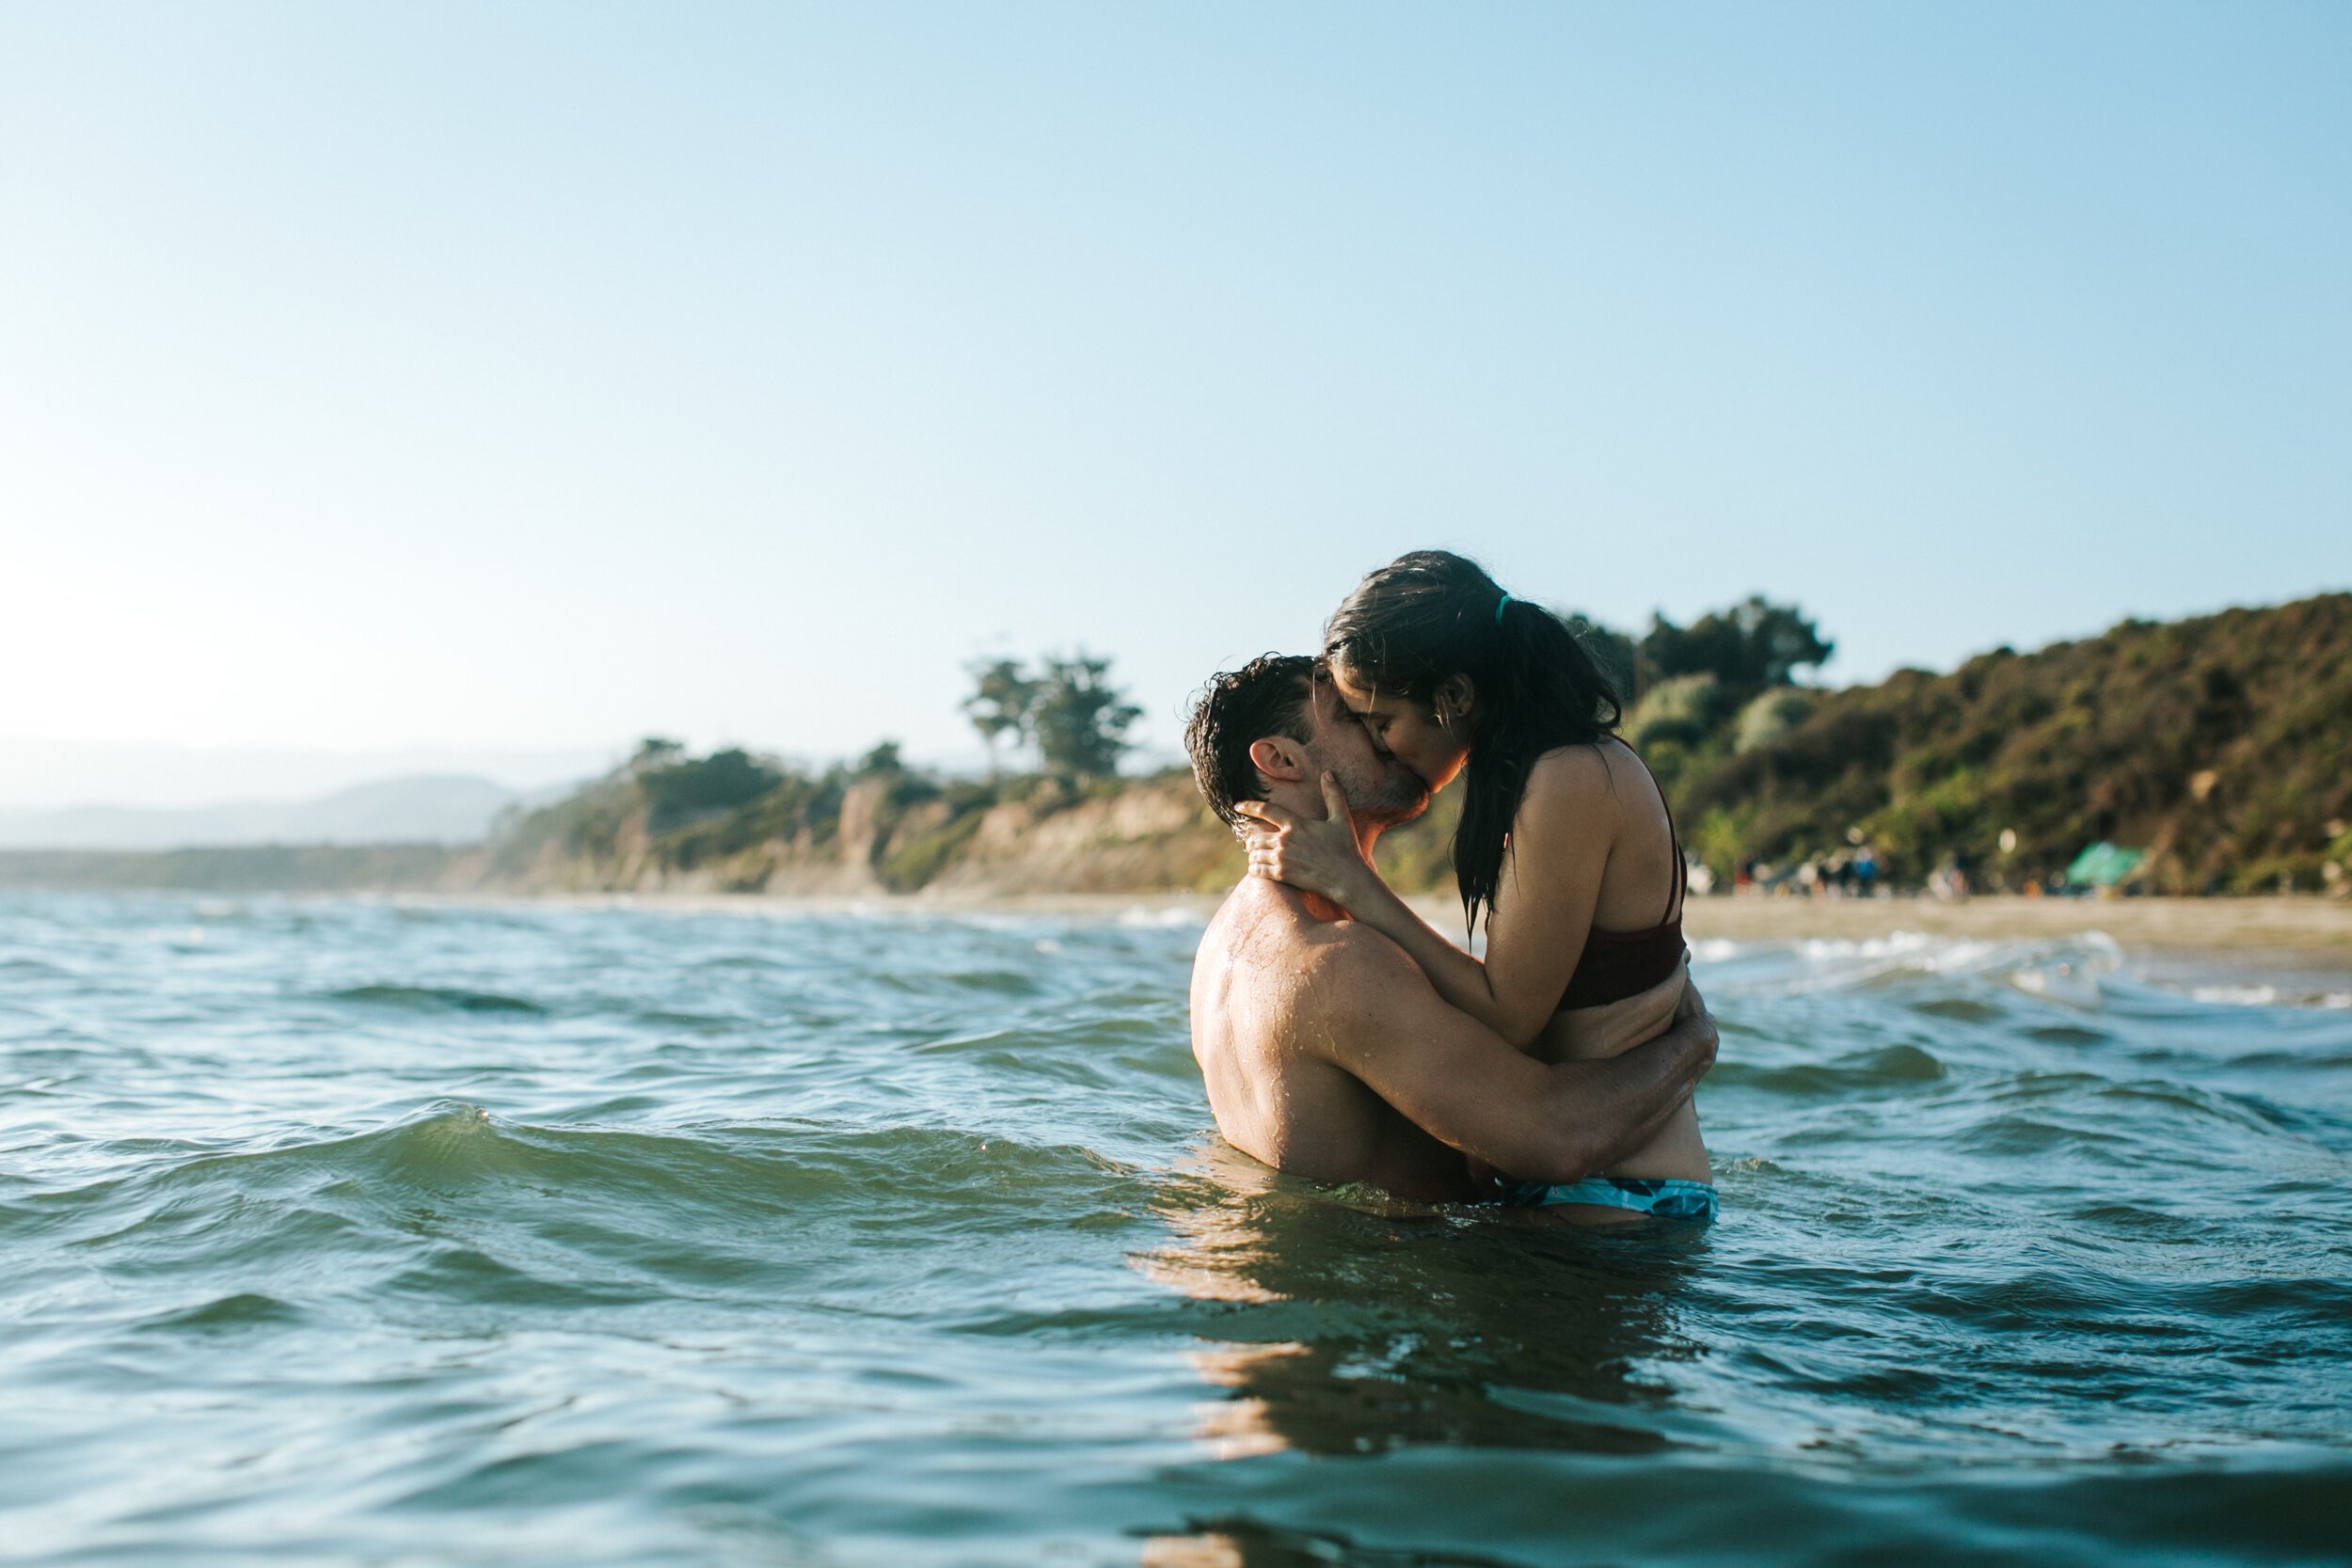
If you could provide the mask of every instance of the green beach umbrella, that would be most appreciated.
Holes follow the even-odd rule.
[[[2067,882],[2109,887],[2117,885],[2137,870],[2145,859],[2145,851],[2123,848],[2106,841],[2099,841],[2085,848],[2067,868],[2065,875]]]

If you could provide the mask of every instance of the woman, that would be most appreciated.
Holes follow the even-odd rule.
[[[1544,1060],[1611,1056],[1666,1030],[1687,977],[1680,918],[1686,870],[1663,797],[1639,758],[1614,734],[1623,706],[1609,679],[1562,620],[1504,592],[1475,563],[1446,551],[1412,552],[1363,579],[1327,626],[1324,653],[1335,689],[1384,749],[1437,790],[1462,776],[1466,794],[1453,857],[1470,925],[1486,913],[1484,962],[1420,920],[1358,851],[1334,779],[1325,776],[1329,818],[1312,822],[1264,802],[1242,802],[1251,870],[1325,897],[1405,947],[1446,1000]],[[1686,1102],[1649,1143],[1607,1174],[1562,1188],[1502,1180],[1505,1202],[1551,1208],[1583,1224],[1652,1217],[1712,1219],[1717,1203],[1693,1107]]]

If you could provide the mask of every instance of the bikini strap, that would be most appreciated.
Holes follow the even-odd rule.
[[[1688,864],[1674,819],[1672,809],[1661,784],[1644,763],[1643,767],[1657,791],[1668,823],[1670,842],[1674,849],[1676,862],[1676,879],[1670,893],[1668,909],[1661,923],[1661,927],[1677,920],[1681,912],[1689,880]]]

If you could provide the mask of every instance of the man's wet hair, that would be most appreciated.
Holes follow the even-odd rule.
[[[1311,739],[1317,661],[1311,657],[1267,653],[1236,670],[1213,676],[1192,708],[1185,730],[1185,742],[1199,787],[1214,812],[1228,824],[1236,826],[1243,820],[1234,808],[1238,801],[1263,799],[1263,791],[1248,749],[1259,739],[1278,735],[1306,745]]]

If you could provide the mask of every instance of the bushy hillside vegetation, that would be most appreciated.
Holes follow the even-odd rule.
[[[2169,893],[2274,891],[2283,878],[2307,891],[2342,882],[2352,837],[2352,594],[2333,594],[2267,610],[2237,610],[2175,624],[2123,623],[2102,636],[2020,656],[2003,648],[1974,659],[1948,676],[1906,671],[1875,687],[1790,695],[1789,723],[1744,710],[1644,748],[1668,787],[1694,850],[1722,872],[1747,856],[1779,862],[1836,852],[1857,838],[1873,845],[1888,875],[1915,881],[1948,855],[1965,856],[1980,887],[2051,881],[2086,845],[2101,839],[2148,850],[2147,884]]]

